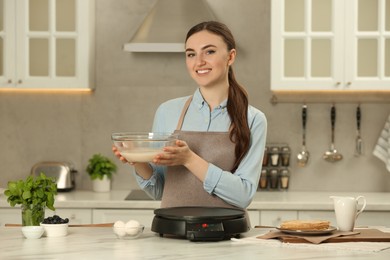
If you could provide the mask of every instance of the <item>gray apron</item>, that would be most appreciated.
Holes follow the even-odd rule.
[[[170,166],[167,171],[161,204],[161,208],[170,207],[193,206],[215,207],[238,208],[227,203],[215,195],[211,195],[204,190],[203,183],[196,177],[185,167],[181,165],[179,166]],[[231,171],[235,161],[235,144],[230,140],[228,132],[208,132],[186,131],[181,130],[184,118],[193,97],[189,97],[184,107],[177,126],[175,133],[179,135],[179,139],[185,141],[191,149],[194,152],[207,161],[227,171]]]

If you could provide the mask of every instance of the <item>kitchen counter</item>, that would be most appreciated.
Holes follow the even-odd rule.
[[[328,197],[332,195],[345,196],[351,196],[355,197],[359,195],[365,196],[367,201],[366,210],[373,211],[385,211],[390,212],[390,193],[376,192],[295,192],[288,191],[286,192],[257,192],[252,202],[247,209],[252,210],[333,210],[333,201]],[[107,193],[99,193],[91,191],[83,191],[61,192],[56,197],[55,206],[61,208],[102,208],[121,209],[125,208],[146,209],[154,209],[160,207],[160,201],[146,200],[124,200],[131,191],[123,190],[114,190]],[[0,195],[0,208],[6,208],[10,207],[4,195]]]
[[[68,236],[57,238],[24,239],[20,227],[0,227],[0,259],[16,259],[159,259],[163,260],[167,259],[275,259],[282,259],[286,260],[293,259],[342,259],[346,260],[353,259],[390,259],[390,249],[377,252],[321,249],[315,245],[309,245],[315,247],[305,248],[294,248],[290,246],[283,246],[277,242],[279,246],[273,246],[256,243],[235,242],[229,240],[217,242],[193,242],[183,239],[160,237],[147,228],[140,238],[133,240],[118,240],[110,228],[84,227],[80,228],[70,227]],[[253,229],[244,236],[251,236],[259,234]]]

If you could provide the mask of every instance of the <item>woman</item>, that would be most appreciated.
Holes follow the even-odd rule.
[[[186,206],[214,206],[246,208],[250,203],[257,189],[266,139],[267,122],[264,114],[248,104],[248,98],[245,89],[236,81],[232,67],[236,57],[235,41],[229,29],[222,23],[212,21],[201,23],[190,29],[186,36],[185,49],[187,70],[199,87],[192,96],[173,99],[161,104],[156,113],[153,126],[153,132],[174,132],[179,134],[179,139],[174,146],[164,148],[164,152],[156,156],[152,163],[129,163],[135,167],[137,181],[140,187],[153,198],[162,200],[161,207]],[[114,147],[114,154],[123,162],[127,162]]]

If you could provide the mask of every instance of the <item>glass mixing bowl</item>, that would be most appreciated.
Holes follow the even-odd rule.
[[[113,133],[111,137],[114,144],[120,153],[127,161],[132,162],[151,162],[156,155],[163,152],[163,147],[170,146],[174,146],[175,142],[178,138],[178,135],[167,133],[138,133],[125,132],[121,133]]]

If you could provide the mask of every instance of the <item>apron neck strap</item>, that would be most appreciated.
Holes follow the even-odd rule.
[[[188,100],[186,102],[182,110],[182,113],[181,114],[177,125],[176,130],[181,130],[185,115],[192,100],[192,96],[190,96]]]

